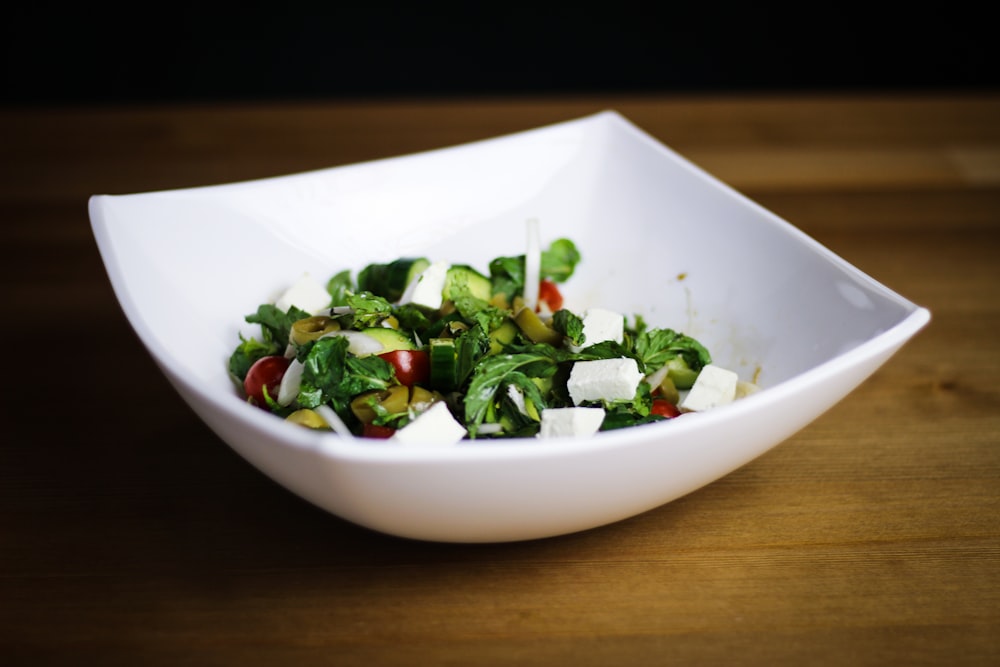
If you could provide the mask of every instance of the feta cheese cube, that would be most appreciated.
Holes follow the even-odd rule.
[[[548,408],[542,411],[541,416],[539,438],[546,438],[555,437],[590,436],[597,432],[603,422],[605,415],[604,409],[599,407],[568,407],[566,408]]]
[[[317,281],[309,274],[305,273],[302,277],[282,294],[275,302],[275,306],[284,313],[293,305],[302,310],[314,315],[330,306],[331,298],[324,285]]]
[[[709,364],[703,367],[691,389],[678,406],[681,411],[688,412],[702,411],[730,403],[735,399],[739,379],[737,373],[714,365]]]
[[[463,439],[468,431],[454,419],[446,403],[438,401],[404,427],[396,432],[391,439],[404,445],[427,445],[446,446],[455,445]]]
[[[614,358],[574,362],[567,384],[568,390],[575,406],[587,401],[599,401],[630,400],[634,398],[639,384],[643,377],[635,360],[631,358]]]
[[[583,331],[585,338],[582,346],[571,345],[570,349],[575,352],[594,344],[605,341],[613,341],[621,343],[623,341],[625,320],[624,316],[616,312],[600,308],[591,308],[586,311],[583,320]]]
[[[416,277],[407,287],[400,300],[401,305],[411,303],[433,309],[439,309],[443,302],[443,292],[450,264],[445,261],[438,261],[433,263]]]

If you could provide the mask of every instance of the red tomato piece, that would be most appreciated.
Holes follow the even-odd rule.
[[[563,302],[563,297],[555,283],[547,279],[540,281],[539,292],[539,303],[546,303],[550,312],[555,312],[562,308]]]
[[[396,429],[387,426],[371,424],[363,424],[362,436],[368,438],[388,439],[395,433]]]
[[[290,360],[282,356],[273,355],[260,358],[251,366],[244,380],[244,388],[248,401],[264,409],[268,409],[267,402],[264,395],[265,386],[268,394],[274,401],[277,397],[281,381],[290,364]]]
[[[678,408],[671,402],[665,399],[653,399],[651,407],[651,414],[658,415],[667,418],[675,418],[681,414]]]
[[[403,385],[410,386],[417,384],[426,384],[429,380],[430,374],[429,353],[423,350],[398,350],[377,355],[394,366],[396,379]]]

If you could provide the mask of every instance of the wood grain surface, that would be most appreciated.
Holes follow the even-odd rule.
[[[552,98],[322,102],[247,105],[79,107],[0,110],[0,224],[4,262],[4,437],[0,452],[0,665],[852,665],[989,665],[1000,660],[1000,96],[884,96]],[[607,527],[558,538],[500,545],[447,545],[403,540],[368,532],[308,505],[250,467],[201,424],[159,374],[117,307],[90,231],[86,200],[91,194],[136,192],[252,179],[420,151],[574,118],[614,108],[663,142],[793,223],[864,271],[932,312],[932,323],[864,385],[806,429],[744,468],[678,501]]]

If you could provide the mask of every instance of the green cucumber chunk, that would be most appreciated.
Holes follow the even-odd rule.
[[[466,294],[488,302],[492,296],[492,284],[490,279],[468,265],[453,265],[448,269],[442,293],[443,297],[447,300],[454,300]]]
[[[699,375],[699,371],[693,370],[679,354],[677,357],[667,362],[667,375],[674,384],[677,389],[682,390],[690,389]]]
[[[383,297],[392,302],[398,301],[411,281],[430,265],[429,259],[422,258],[401,258],[387,264],[369,264],[358,274],[358,289]]]
[[[449,391],[455,389],[457,374],[457,353],[454,339],[448,338],[434,338],[429,341],[430,384],[432,388],[442,391]]]
[[[383,349],[379,354],[400,350],[415,350],[416,346],[413,340],[406,334],[396,329],[385,327],[370,327],[362,330],[362,333],[366,334],[377,340],[383,345]]]
[[[490,354],[499,354],[508,345],[513,342],[519,331],[517,326],[511,319],[506,319],[498,328],[489,333],[490,345]]]

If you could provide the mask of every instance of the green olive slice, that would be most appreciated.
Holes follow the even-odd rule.
[[[290,333],[290,338],[291,342],[297,345],[301,345],[309,341],[315,340],[326,334],[340,329],[340,325],[338,321],[326,316],[314,316],[293,322]]]

